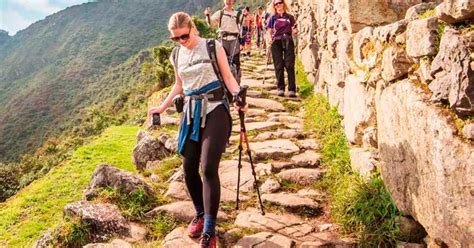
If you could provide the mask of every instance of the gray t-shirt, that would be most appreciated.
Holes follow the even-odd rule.
[[[224,12],[222,16],[221,26],[219,27],[219,31],[222,32],[234,33],[238,33],[240,32],[240,28],[236,20],[237,18],[237,11],[234,10],[230,11],[224,9],[216,12],[211,16],[211,25],[218,28],[220,20],[221,12],[221,11],[225,11]],[[224,39],[231,40],[235,39],[238,37],[232,36],[228,36]],[[238,23],[240,23],[240,19],[239,21]]]
[[[219,79],[216,77],[207,49],[207,39],[200,38],[198,45],[191,49],[181,46],[179,50],[178,59],[178,66],[177,70],[182,82],[183,90],[196,90]],[[208,102],[206,114],[207,114],[224,102]],[[216,41],[216,49],[220,49],[222,46],[220,42]],[[194,103],[191,107],[191,115],[194,115]],[[206,60],[210,62],[196,63],[196,61],[201,61]],[[186,102],[184,108],[188,108],[188,102]],[[174,63],[173,59],[170,58],[172,63]]]

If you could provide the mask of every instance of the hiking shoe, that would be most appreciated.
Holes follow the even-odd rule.
[[[188,236],[192,238],[195,238],[200,236],[203,230],[204,221],[204,217],[202,216],[196,216],[190,223],[187,228]]]
[[[200,247],[203,248],[216,248],[217,246],[217,238],[215,235],[211,235],[207,233],[203,233],[200,239]]]
[[[295,91],[289,91],[289,97],[296,97],[296,95]]]
[[[277,95],[280,96],[284,96],[284,90],[278,90]]]

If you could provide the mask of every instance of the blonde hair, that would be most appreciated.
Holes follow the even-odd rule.
[[[194,26],[195,26],[189,14],[188,14],[184,12],[176,12],[170,17],[168,25],[168,29],[171,30],[188,27],[191,28]]]
[[[269,11],[272,15],[275,15],[277,13],[276,9],[274,5],[274,0],[273,0],[270,2]],[[283,6],[284,12],[288,13],[288,11],[289,9],[287,4],[285,0],[280,0],[283,2]]]

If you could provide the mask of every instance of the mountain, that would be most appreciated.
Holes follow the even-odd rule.
[[[10,36],[9,36],[7,31],[0,29],[0,45],[1,45],[6,42],[10,39]]]
[[[84,108],[100,101],[100,96],[113,89],[113,85],[101,85],[101,76],[107,71],[120,64],[139,51],[157,44],[168,38],[167,22],[170,15],[179,10],[191,13],[202,10],[203,6],[211,5],[221,1],[203,0],[101,0],[71,7],[47,17],[12,36],[0,31],[0,162],[16,160],[21,154],[32,151],[44,142],[47,138],[61,133],[71,127],[73,120],[79,118]]]

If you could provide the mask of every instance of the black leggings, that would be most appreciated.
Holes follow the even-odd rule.
[[[228,111],[224,105],[220,105],[207,115],[205,127],[200,129],[200,142],[193,141],[188,138],[184,146],[183,165],[185,182],[197,212],[204,210],[205,214],[216,216],[218,211],[220,199],[220,184],[218,172],[219,165],[222,153],[224,153],[229,136],[231,125],[230,117]],[[199,173],[199,166],[200,162],[202,166],[203,181],[201,181],[201,177]]]
[[[292,39],[288,39],[286,40],[275,40],[271,47],[276,76],[277,82],[277,86],[278,90],[285,90],[284,69],[286,69],[288,76],[288,91],[296,91],[295,76],[295,47]]]

